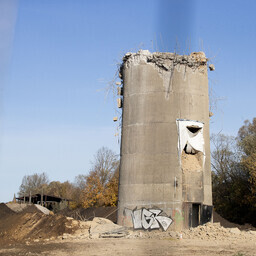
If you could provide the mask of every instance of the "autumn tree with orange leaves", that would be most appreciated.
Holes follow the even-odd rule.
[[[82,205],[86,208],[90,207],[109,206],[115,206],[117,203],[118,189],[119,171],[118,169],[119,165],[119,161],[117,155],[111,150],[105,147],[101,147],[97,152],[94,157],[94,161],[92,164],[92,168],[87,177],[86,175],[86,180],[85,187],[82,194]]]

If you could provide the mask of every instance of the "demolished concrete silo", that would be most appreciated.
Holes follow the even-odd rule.
[[[207,61],[204,53],[200,52],[182,56],[171,53],[151,53],[147,51],[140,51],[136,53],[127,53],[124,57],[120,71],[123,82],[123,103],[120,174],[118,208],[118,224],[139,229],[147,229],[180,230],[184,228],[193,227],[211,220],[212,210],[209,128],[209,111]]]

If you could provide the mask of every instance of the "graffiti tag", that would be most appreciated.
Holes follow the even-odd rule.
[[[165,232],[168,229],[171,224],[173,220],[169,217],[164,216],[159,214],[163,214],[163,211],[159,209],[147,209],[144,208],[140,209],[134,209],[136,210],[125,209],[125,214],[131,216],[133,223],[134,230],[135,229],[142,229],[149,230],[162,228]]]

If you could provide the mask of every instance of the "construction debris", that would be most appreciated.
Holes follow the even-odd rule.
[[[256,232],[250,230],[246,231],[242,231],[238,228],[237,227],[233,228],[225,228],[220,225],[220,223],[207,223],[207,224],[199,226],[195,228],[192,228],[188,230],[185,230],[181,233],[183,234],[183,238],[193,239],[197,238],[205,240],[211,240],[209,239],[220,240],[230,240],[243,239],[247,240],[256,239]]]
[[[212,71],[216,70],[215,69],[215,66],[212,64],[209,65],[209,70]]]
[[[186,230],[180,232],[167,230],[165,233],[158,230],[144,231],[146,230],[135,230],[115,224],[110,220],[103,218],[95,217],[90,221],[80,221],[73,218],[57,214],[53,215],[49,214],[45,214],[34,205],[18,207],[11,206],[17,211],[14,211],[4,204],[0,204],[0,246],[6,244],[24,243],[27,244],[42,242],[47,242],[57,240],[70,240],[91,239],[114,238],[139,239],[178,239],[176,240],[187,239],[216,240],[230,240],[237,241],[243,239],[246,241],[256,241],[256,230],[248,225],[242,226],[239,229],[238,225],[227,222],[226,224],[231,226],[229,228],[225,228],[218,223],[210,223]],[[240,229],[247,226],[247,229],[243,230]],[[222,223],[224,219],[220,217]],[[20,211],[21,207],[24,210]]]
[[[111,221],[107,219],[95,217],[90,223],[90,228],[89,232],[90,234],[90,238],[109,238],[120,237],[124,237],[129,234],[129,232],[127,228],[115,224]]]

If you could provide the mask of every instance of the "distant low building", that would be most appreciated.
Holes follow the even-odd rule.
[[[18,202],[19,203],[25,203],[38,204],[42,205],[51,210],[55,208],[58,205],[64,202],[68,203],[66,204],[68,205],[71,200],[69,199],[58,197],[50,195],[35,194],[30,196],[25,196],[16,198],[16,199]]]

